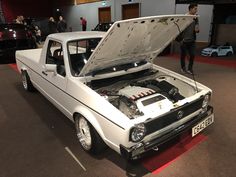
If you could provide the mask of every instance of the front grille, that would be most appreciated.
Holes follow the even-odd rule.
[[[168,113],[160,117],[158,117],[152,120],[145,122],[145,125],[147,130],[146,135],[150,134],[163,128],[175,122],[179,121],[178,116],[178,114],[181,110],[183,114],[182,117],[183,118],[192,113],[198,110],[202,107],[202,103],[204,98],[202,97],[197,100],[193,102],[189,103],[186,104],[176,109],[175,109]]]

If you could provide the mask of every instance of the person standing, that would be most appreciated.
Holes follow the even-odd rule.
[[[182,36],[182,40],[180,43],[180,53],[181,51],[180,57],[181,71],[182,73],[186,73],[186,72],[193,75],[193,67],[195,55],[196,41],[196,33],[199,33],[199,22],[197,16],[192,23],[183,31]],[[187,15],[196,15],[198,9],[198,5],[194,3],[192,4],[190,4],[188,8],[189,12],[188,11]],[[185,59],[188,53],[189,55],[189,61],[188,68],[186,71],[185,60]]]
[[[19,15],[21,16],[17,16],[17,17],[14,21],[14,23],[27,25],[27,23],[26,23],[23,15]]]
[[[87,22],[85,18],[81,17],[80,18],[82,27],[82,31],[86,31]]]
[[[37,25],[35,27],[35,33],[36,41],[39,45],[41,42],[41,31]]]
[[[48,23],[48,33],[50,34],[58,32],[57,31],[57,25],[53,17],[50,17]]]
[[[20,16],[21,22],[21,23],[27,26],[28,25],[30,24],[27,24],[27,23],[23,15]]]
[[[67,23],[66,22],[61,15],[60,17],[59,15],[59,19],[57,27],[58,32],[66,32],[67,27]]]
[[[23,24],[22,20],[21,22],[21,18],[22,17],[18,16],[17,17],[14,21],[14,23],[21,24]]]

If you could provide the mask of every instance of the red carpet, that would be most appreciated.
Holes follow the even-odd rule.
[[[211,64],[223,66],[232,68],[236,68],[236,57],[207,57],[199,56],[195,56],[195,61],[197,62]],[[168,57],[176,59],[179,59],[179,55],[175,54],[171,55],[168,55]]]
[[[17,67],[16,64],[8,64],[12,69],[18,72],[19,72]]]
[[[198,135],[192,139],[191,135],[186,136],[181,139],[178,143],[172,146],[167,148],[167,149],[153,157],[150,157],[146,159],[142,162],[142,164],[146,169],[154,174],[156,174],[160,172],[174,161],[181,155],[189,150],[201,142],[202,142],[207,139],[207,137],[201,134]]]

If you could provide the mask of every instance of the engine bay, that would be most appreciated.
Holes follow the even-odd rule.
[[[174,108],[174,103],[184,99],[189,95],[181,91],[182,87],[176,87],[181,84],[187,87],[193,87],[186,83],[171,76],[164,75],[158,71],[152,70],[145,70],[139,72],[106,79],[97,80],[91,81],[89,86],[123,113],[131,119],[144,115],[155,115],[169,111]]]

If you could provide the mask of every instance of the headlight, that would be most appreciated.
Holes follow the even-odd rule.
[[[142,123],[140,124],[138,124],[133,127],[130,132],[130,138],[132,142],[137,142],[142,140],[145,136],[146,132],[146,128],[144,124]]]
[[[208,93],[207,96],[206,94],[202,103],[202,108],[206,108],[208,106],[210,99],[210,95]]]

